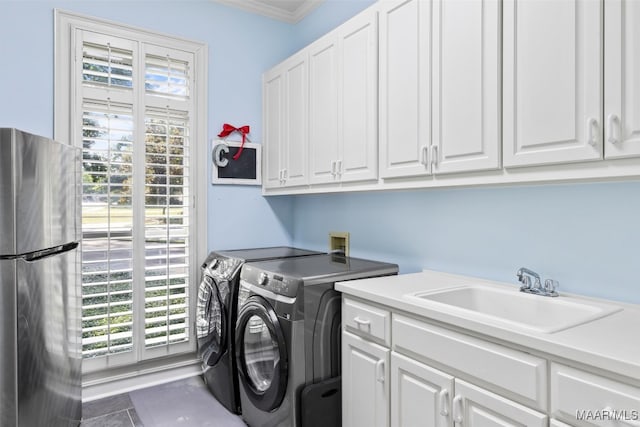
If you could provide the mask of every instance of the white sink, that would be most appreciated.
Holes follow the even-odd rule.
[[[548,297],[523,293],[516,288],[497,287],[481,284],[476,284],[442,290],[413,293],[405,296],[424,304],[439,308],[446,308],[448,312],[475,320],[484,321],[489,323],[522,328],[542,333],[551,333],[579,325],[611,314],[621,310],[619,306],[568,296]]]

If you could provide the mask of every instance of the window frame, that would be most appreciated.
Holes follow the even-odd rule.
[[[74,68],[78,52],[78,31],[85,31],[133,40],[139,45],[139,53],[144,52],[143,46],[157,45],[169,49],[186,51],[193,55],[194,86],[191,91],[193,114],[190,118],[193,133],[190,137],[191,193],[190,239],[189,292],[189,340],[187,345],[178,344],[178,352],[167,351],[165,347],[146,349],[144,342],[144,328],[136,334],[134,330],[135,350],[128,355],[116,354],[83,360],[83,373],[100,371],[116,367],[136,365],[167,356],[194,352],[196,347],[195,328],[197,281],[199,274],[199,262],[207,255],[207,223],[206,219],[207,199],[207,104],[208,56],[206,44],[93,17],[55,9],[54,14],[55,29],[54,66],[54,139],[82,148],[82,115],[79,85]],[[136,283],[133,290],[134,306],[134,323],[141,321],[137,319],[144,311],[144,288]],[[134,101],[133,107],[144,110],[146,105],[144,101],[145,94],[142,90]],[[145,57],[141,53],[133,67],[144,68]],[[137,135],[144,134],[144,130],[137,130]],[[134,216],[145,214],[134,211]],[[141,262],[144,269],[144,258]]]

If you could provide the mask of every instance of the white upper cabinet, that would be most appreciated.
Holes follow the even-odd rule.
[[[380,142],[381,176],[385,178],[427,175],[431,173],[441,173],[495,169],[500,167],[500,114],[501,92],[500,83],[500,5],[498,0],[425,1],[421,0],[380,2]]]
[[[265,188],[296,186],[305,185],[308,181],[307,167],[308,161],[308,67],[306,50],[295,55],[266,73],[263,78],[264,126],[265,161],[264,184]]]
[[[310,183],[316,184],[377,179],[378,166],[377,145],[377,16],[376,10],[368,9],[309,46],[310,106],[309,130],[310,154]]]
[[[433,41],[432,82],[432,145],[430,159],[434,173],[440,173],[495,169],[500,167],[500,119],[501,115],[500,46],[500,4],[498,0],[434,0],[432,26]]]
[[[310,183],[322,183],[331,182],[336,179],[336,162],[339,156],[338,133],[338,53],[337,38],[333,32],[312,44],[308,49],[309,55],[309,139],[310,161]]]
[[[604,115],[605,123],[605,158],[611,158],[634,156],[640,156],[640,2],[636,0],[606,0],[605,5],[605,111]]]
[[[505,0],[503,4],[503,159],[505,167],[556,163],[602,159],[602,2],[593,0]]]
[[[430,105],[430,23],[431,9],[430,2],[421,0],[396,0],[379,2],[379,23],[380,27],[379,42],[379,84],[380,174],[382,178],[425,175],[430,173],[428,158],[428,152],[430,145],[431,120]]]
[[[339,123],[339,139],[342,148],[338,171],[342,182],[378,179],[378,36],[377,11],[370,8],[338,28],[337,33],[338,38],[341,70],[340,74]]]
[[[279,67],[266,72],[263,77],[263,109],[264,131],[264,144],[263,157],[264,161],[263,174],[263,187],[270,188],[280,187],[282,183],[282,173],[280,157],[284,146],[284,122],[285,118],[284,101],[284,75]]]

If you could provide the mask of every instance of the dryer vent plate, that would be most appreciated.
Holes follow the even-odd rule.
[[[349,256],[349,232],[329,232],[329,251],[333,253],[336,252],[342,253],[346,256]]]

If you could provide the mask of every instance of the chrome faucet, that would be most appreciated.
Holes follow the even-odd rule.
[[[533,271],[522,266],[517,272],[518,281],[522,283],[519,291],[544,296],[556,297],[560,294],[555,290],[559,287],[558,281],[551,279],[546,279],[543,286],[540,275]],[[532,285],[532,277],[534,281]]]

